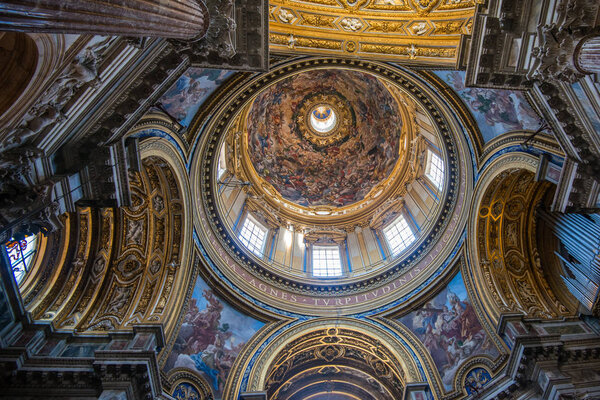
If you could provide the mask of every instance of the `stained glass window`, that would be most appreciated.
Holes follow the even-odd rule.
[[[247,248],[258,256],[262,257],[263,248],[266,241],[266,236],[268,229],[263,226],[248,214],[245,220],[239,235],[241,241]]]
[[[441,190],[442,188],[444,176],[444,167],[441,158],[436,154],[430,150],[428,150],[427,164],[425,174],[438,190]]]
[[[394,222],[384,229],[384,234],[392,254],[394,256],[399,254],[415,240],[415,237],[410,227],[404,217],[400,215]]]
[[[8,255],[12,270],[17,283],[21,282],[30,268],[37,248],[37,235],[33,235],[31,236],[27,236],[21,240],[12,240],[5,244],[5,249]]]
[[[342,270],[339,247],[337,246],[313,246],[312,252],[313,272],[313,276],[322,277],[342,276]]]

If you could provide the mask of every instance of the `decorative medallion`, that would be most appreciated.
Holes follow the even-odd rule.
[[[353,121],[352,114],[348,106],[341,97],[335,94],[316,94],[305,99],[300,108],[297,117],[298,128],[304,138],[319,148],[339,143],[348,137],[353,125]]]

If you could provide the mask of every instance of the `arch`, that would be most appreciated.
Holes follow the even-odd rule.
[[[183,155],[174,144],[164,138],[149,138],[142,141],[140,145],[140,154],[141,158],[156,157],[167,163],[177,183],[182,207],[182,223],[180,227],[182,235],[180,254],[180,270],[173,280],[173,294],[190,293],[194,286],[195,278],[198,274],[198,261],[194,255],[194,248],[192,236],[193,228],[193,215],[192,198],[188,175]],[[167,305],[165,313],[170,315],[168,319],[163,322],[165,335],[168,344],[175,340],[176,334],[185,310],[185,303],[189,298],[189,296],[176,295],[171,298],[171,303]],[[172,130],[162,127],[161,130],[171,137],[176,136]]]
[[[374,381],[379,382],[373,387],[384,387],[386,392],[393,395],[407,383],[426,381],[420,361],[405,344],[377,322],[359,319],[343,318],[317,318],[309,321],[301,322],[281,330],[264,343],[256,343],[255,348],[248,352],[243,360],[237,366],[240,374],[244,372],[249,375],[244,391],[266,391],[272,396],[286,382],[293,385],[297,382],[301,385],[300,392],[307,394],[318,391],[318,382],[301,374],[304,369],[311,369],[322,375],[334,373],[338,380],[355,369],[362,371]],[[309,386],[314,386],[310,391],[301,392]],[[334,367],[330,372],[322,369],[326,367]],[[364,360],[362,364],[356,361],[360,356]],[[397,385],[391,384],[391,377],[396,380]],[[231,390],[239,391],[239,386]]]
[[[0,54],[4,65],[0,77],[0,85],[3,89],[3,94],[0,98],[0,115],[4,114],[16,101],[24,91],[36,70],[38,59],[38,54],[37,47],[34,40],[29,36],[20,32],[2,32],[0,35]]]
[[[185,368],[176,368],[171,370],[167,376],[166,383],[166,390],[173,396],[180,386],[189,387],[189,392],[192,392],[185,398],[191,400],[209,400],[214,397],[209,384],[204,379],[194,372]],[[190,395],[197,393],[199,398],[195,399]],[[175,397],[179,399],[181,397]]]
[[[189,267],[192,253],[191,238],[191,218],[186,213],[189,196],[182,195],[188,186],[183,179],[185,169],[174,153],[165,148],[157,149],[142,145],[142,167],[139,172],[131,171],[132,206],[114,209],[85,207],[66,217],[72,221],[45,251],[36,282],[29,283],[30,288],[24,294],[25,303],[35,319],[52,321],[55,327],[89,333],[99,333],[111,330],[128,330],[137,324],[163,324],[164,332],[168,337],[174,330],[183,298],[176,295],[187,288],[195,267]]]
[[[23,116],[46,89],[47,84],[52,75],[60,65],[65,53],[65,40],[64,35],[53,35],[41,33],[7,33],[2,34],[1,40],[5,40],[6,35],[18,35],[14,53],[9,56],[18,63],[28,67],[19,66],[19,69],[24,69],[25,75],[21,75],[18,84],[19,90],[14,91],[10,97],[11,101],[4,105],[0,105],[0,128],[13,126]],[[3,73],[8,77],[15,79],[8,73]]]
[[[481,308],[487,311],[491,322],[497,325],[503,313],[520,313],[527,317],[550,319],[569,315],[573,312],[562,304],[548,283],[543,270],[535,240],[536,224],[535,211],[546,193],[553,186],[548,182],[537,182],[534,177],[540,159],[522,151],[502,155],[493,161],[483,172],[476,186],[468,229],[468,246],[469,262],[465,264],[465,275],[473,277],[473,281]]]

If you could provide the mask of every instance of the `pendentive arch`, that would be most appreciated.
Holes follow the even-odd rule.
[[[568,307],[572,303],[564,293],[549,284],[541,262],[536,244],[536,210],[547,192],[553,189],[551,182],[536,182],[535,177],[539,161],[538,157],[522,152],[513,152],[500,156],[490,163],[482,173],[475,189],[469,221],[467,242],[469,261],[464,267],[464,273],[472,278],[480,308],[486,310],[491,321],[494,325],[498,324],[503,313],[522,313],[525,317],[551,319],[572,315],[573,310]]]
[[[264,343],[247,352],[244,360],[237,364],[240,374],[247,373],[248,377],[244,391],[266,391],[270,397],[277,393],[278,398],[295,399],[292,392],[299,392],[295,396],[314,394],[320,384],[314,377],[304,376],[303,371],[310,370],[323,377],[324,381],[342,381],[355,370],[362,371],[364,378],[373,381],[373,388],[381,387],[389,395],[395,396],[395,392],[411,382],[421,382],[426,380],[420,360],[416,359],[404,343],[379,324],[367,320],[352,318],[317,318],[288,327]],[[231,396],[240,391],[240,381],[236,387],[232,388]],[[282,390],[286,387],[296,387],[295,391],[285,390],[285,398]],[[352,390],[350,383],[346,388],[341,390]],[[370,391],[360,392],[365,395]]]
[[[470,372],[475,368],[483,368],[494,377],[503,368],[508,357],[509,350],[506,345],[496,333],[494,326],[483,316],[483,312],[473,300],[476,295],[470,277],[464,274],[466,261],[466,248],[462,246],[455,258],[451,261],[452,267],[448,269],[448,273],[440,280],[430,286],[429,297],[421,299],[403,308],[387,314],[379,319],[381,323],[387,325],[397,336],[402,338],[421,361],[427,381],[431,390],[437,398],[455,398],[466,394],[463,383]],[[436,362],[431,354],[431,348],[412,330],[408,328],[398,319],[415,311],[422,311],[431,305],[431,300],[435,298],[439,292],[447,288],[448,284],[461,272],[464,285],[467,292],[467,299],[471,304],[475,311],[478,323],[489,340],[488,344],[496,349],[498,353],[486,352],[488,351],[472,353],[458,364],[455,370],[451,386],[445,387],[440,371],[440,365],[436,366]]]
[[[178,315],[176,311],[182,308],[183,296],[177,295],[187,289],[192,273],[192,245],[189,186],[185,177],[184,164],[166,141],[149,140],[140,144],[142,161],[140,171],[130,171],[132,200],[131,207],[112,208],[80,207],[76,213],[65,215],[65,228],[49,237],[39,256],[40,262],[31,272],[31,279],[26,278],[22,290],[24,303],[35,319],[51,321],[56,328],[89,333],[132,329],[134,324],[162,324],[166,337],[171,335],[177,323]]]

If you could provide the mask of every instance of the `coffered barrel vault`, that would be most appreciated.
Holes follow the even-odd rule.
[[[338,0],[282,1],[276,0],[270,3],[269,21],[270,25],[270,46],[273,51],[318,55],[350,57],[408,62],[409,63],[453,66],[457,62],[462,35],[471,33],[475,8],[477,1],[469,0],[437,0],[427,1],[405,0]]]

